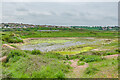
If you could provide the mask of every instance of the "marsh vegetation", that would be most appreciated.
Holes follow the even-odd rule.
[[[2,56],[7,56],[7,60],[4,62],[2,62],[2,72],[3,78],[118,78],[118,62],[119,58],[117,58],[120,51],[119,52],[118,45],[118,32],[112,31],[95,31],[87,30],[67,29],[61,29],[57,28],[61,31],[57,32],[41,32],[37,31],[36,32],[37,28],[29,28],[27,29],[7,30],[3,32],[0,33],[2,36],[1,35],[3,45],[4,44],[11,45],[9,46],[15,47],[15,49],[11,49],[10,47],[3,46],[2,51]],[[55,27],[53,30],[57,30]]]

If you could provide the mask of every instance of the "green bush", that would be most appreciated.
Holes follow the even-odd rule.
[[[35,50],[32,50],[31,54],[36,55],[41,54],[41,51],[39,50],[33,49]]]
[[[69,55],[66,55],[66,59],[69,60]]]
[[[16,48],[18,47],[14,45],[13,45],[9,45]]]
[[[70,59],[76,59],[80,57],[77,55],[73,55],[68,58]]]
[[[105,55],[113,55],[115,53],[108,53]]]
[[[10,34],[6,34],[2,36],[2,41],[3,41],[10,43],[16,43],[23,42],[23,41],[19,36],[19,35],[12,33],[8,33]]]
[[[70,61],[64,61],[64,63],[72,64],[72,62]]]
[[[15,60],[19,60],[20,58],[20,56],[25,57],[26,57],[26,53],[24,51],[18,50],[11,50],[9,54],[8,53],[7,62],[8,62],[10,58],[11,58],[15,59],[13,60],[15,63]]]
[[[77,64],[78,66],[86,64],[83,62],[78,61]]]
[[[88,74],[94,74],[98,71],[100,71],[96,68],[92,67],[88,67],[87,69],[86,67],[85,73]]]
[[[85,56],[82,56],[78,59],[81,61],[83,61],[85,58]]]
[[[103,59],[99,56],[95,55],[81,55],[79,60],[81,61],[85,61],[86,63],[91,62],[97,61],[101,61]]]
[[[98,57],[90,57],[83,60],[87,63],[90,62],[98,61],[102,60]]]
[[[54,58],[64,60],[65,58],[66,57],[58,53],[54,53],[48,52],[44,54],[47,58]]]
[[[117,50],[115,51],[120,53],[120,50],[119,49],[115,49]]]

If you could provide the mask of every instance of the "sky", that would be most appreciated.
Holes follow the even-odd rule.
[[[118,2],[114,0],[108,0],[108,2],[103,2],[99,0],[98,1],[100,2],[95,2],[95,0],[93,0],[90,2],[87,1],[89,0],[85,0],[84,2],[76,0],[68,0],[70,1],[65,0],[61,2],[59,0],[56,2],[55,0],[51,0],[49,3],[48,0],[44,0],[44,2],[41,0],[35,2],[35,0],[29,0],[29,2],[26,0],[17,0],[19,1],[12,0],[8,0],[10,1],[5,0],[2,4],[2,22],[8,23],[6,22],[17,23],[21,23],[38,24],[43,24],[60,25],[118,25]]]

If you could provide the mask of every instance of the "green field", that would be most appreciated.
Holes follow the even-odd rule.
[[[6,44],[11,46],[15,48],[15,50],[14,50],[9,47],[3,47],[2,50],[2,56],[7,56],[7,57],[6,61],[2,63],[2,72],[3,78],[118,78],[118,64],[119,58],[117,59],[118,55],[120,52],[118,48],[118,36],[118,31],[110,31],[94,30],[90,30],[84,29],[86,30],[81,30],[65,28],[44,28],[38,27],[40,28],[36,28],[16,29],[4,29],[0,34],[2,35],[0,36],[2,43],[2,45]],[[36,30],[61,30],[57,32],[41,32]]]

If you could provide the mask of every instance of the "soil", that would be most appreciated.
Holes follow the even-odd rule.
[[[69,66],[76,68],[84,68],[88,67],[88,63],[83,64],[85,65],[79,65],[78,67],[77,62],[80,60],[78,59],[74,60],[69,60],[72,64]]]
[[[120,56],[117,54],[113,55],[109,55],[103,57],[105,58],[112,58]]]

